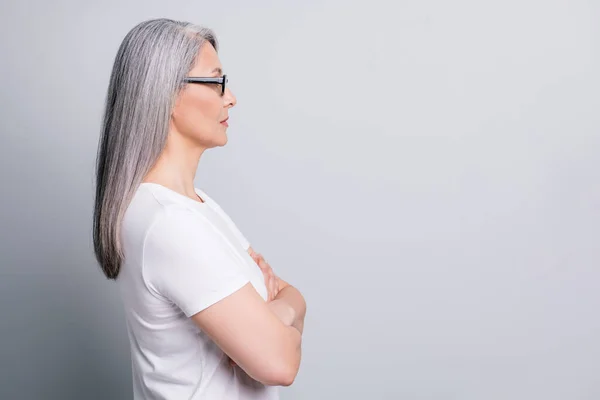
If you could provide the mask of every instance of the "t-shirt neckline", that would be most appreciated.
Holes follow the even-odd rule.
[[[206,196],[203,191],[195,187],[194,188],[195,192],[202,201],[195,200],[190,198],[189,197],[178,192],[163,185],[153,182],[141,182],[140,186],[144,185],[148,185],[152,186],[157,187],[162,190],[167,192],[176,197],[192,203],[199,206],[206,206],[208,202],[207,201]]]

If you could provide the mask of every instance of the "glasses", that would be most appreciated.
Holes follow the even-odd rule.
[[[223,96],[225,92],[227,81],[228,83],[227,75],[223,75],[222,77],[188,77],[184,78],[184,82],[190,83],[203,84],[219,84],[221,87],[221,96]]]

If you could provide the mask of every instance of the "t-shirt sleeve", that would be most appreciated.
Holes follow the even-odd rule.
[[[146,236],[144,247],[144,278],[147,284],[162,296],[166,297],[175,304],[189,317],[201,311],[238,290],[250,281],[243,269],[243,261],[225,238],[201,215],[191,210],[178,207],[167,207],[150,228]]]

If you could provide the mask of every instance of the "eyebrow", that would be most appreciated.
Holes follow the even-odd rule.
[[[211,73],[212,74],[217,73],[218,75],[222,75],[223,73],[222,69],[220,67],[216,67],[216,69],[215,67]]]

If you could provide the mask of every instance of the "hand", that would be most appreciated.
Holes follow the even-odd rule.
[[[263,273],[265,279],[265,283],[268,293],[267,303],[274,300],[278,293],[280,289],[279,284],[279,280],[273,271],[270,265],[269,265],[261,254],[257,253],[250,249],[249,253],[253,259],[257,264]]]

